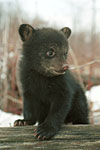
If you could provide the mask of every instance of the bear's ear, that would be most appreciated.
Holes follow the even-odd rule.
[[[20,25],[19,29],[19,33],[21,37],[22,41],[26,41],[30,38],[32,34],[35,30],[33,27],[28,24],[24,24]]]
[[[71,29],[67,27],[62,28],[61,30],[65,35],[68,39],[71,34]]]

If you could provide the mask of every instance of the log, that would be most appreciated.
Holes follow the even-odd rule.
[[[100,150],[100,125],[63,125],[61,129],[57,135],[50,140],[44,141],[37,140],[37,139],[33,137],[33,132],[34,128],[37,128],[34,126],[14,127],[1,127],[0,130],[0,150],[68,150]]]

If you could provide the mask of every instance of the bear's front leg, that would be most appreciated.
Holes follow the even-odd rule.
[[[55,102],[55,100],[53,101],[52,99],[52,101],[49,113],[47,117],[44,122],[37,127],[37,129],[35,129],[34,134],[35,137],[41,140],[47,140],[54,136],[59,130],[61,126],[62,122],[63,123],[66,116],[69,111],[70,107],[70,100],[67,101],[66,99],[63,99],[63,97],[58,99]]]
[[[26,94],[28,93],[24,94],[23,98],[24,96],[23,110],[24,119],[20,119],[15,121],[14,124],[14,126],[21,126],[34,125],[35,124],[37,120],[36,121],[36,116],[34,111],[35,110],[34,107],[35,106],[36,108],[36,104],[33,99],[33,96],[29,96],[32,94]]]

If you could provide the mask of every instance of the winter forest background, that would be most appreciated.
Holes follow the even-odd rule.
[[[100,91],[100,36],[100,0],[81,0],[81,2],[78,0],[62,0],[58,2],[57,0],[53,1],[45,0],[25,0],[27,1],[21,0],[0,0],[0,110],[1,108],[0,114],[3,111],[8,112],[19,115],[22,114],[22,99],[20,93],[19,82],[16,77],[16,71],[18,60],[20,54],[21,48],[22,43],[18,34],[18,29],[20,24],[24,23],[28,23],[37,28],[40,27],[51,27],[59,29],[65,26],[69,26],[72,30],[72,34],[69,40],[70,46],[68,61],[70,68],[74,73],[83,87],[87,91],[86,94],[89,100],[90,114],[90,119],[91,123],[95,123],[95,119],[94,112],[98,112],[97,116],[99,121],[100,115],[99,116],[100,108],[100,92],[97,92],[97,90]],[[88,92],[93,91],[94,86],[96,87],[94,91],[94,97]],[[98,99],[98,107],[93,108],[95,104]],[[100,121],[97,122],[100,123]]]

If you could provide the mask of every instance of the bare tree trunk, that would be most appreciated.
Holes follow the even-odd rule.
[[[78,66],[78,62],[74,52],[70,46],[70,51],[69,51],[72,58],[75,66]],[[78,77],[79,80],[82,87],[84,88],[83,79],[82,81],[81,73],[79,68],[76,68],[77,73]]]
[[[4,109],[2,110],[6,110],[7,106],[7,101],[8,87],[8,78],[7,80],[8,72],[8,65],[7,67],[8,63],[8,54],[9,56],[8,49],[8,41],[9,29],[9,25],[8,21],[6,26],[5,24],[5,29],[3,33],[3,37],[4,51],[3,63],[2,74],[3,72],[5,76],[3,84],[4,87],[3,94],[2,106],[0,106]]]

